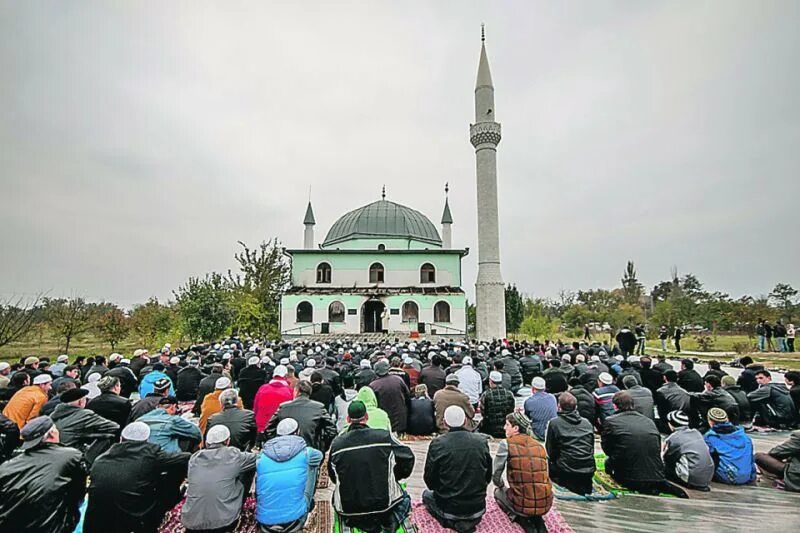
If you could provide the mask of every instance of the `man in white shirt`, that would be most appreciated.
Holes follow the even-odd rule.
[[[480,375],[472,366],[472,359],[469,355],[462,359],[462,367],[454,373],[459,377],[459,389],[468,396],[470,403],[475,407],[477,406],[482,392],[482,380]]]

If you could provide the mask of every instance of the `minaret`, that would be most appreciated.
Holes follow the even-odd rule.
[[[477,199],[478,245],[478,271],[476,284],[477,326],[476,336],[480,340],[502,339],[506,334],[504,288],[500,265],[498,212],[498,192],[496,163],[497,147],[501,139],[501,125],[495,121],[494,90],[486,51],[484,30],[482,25],[481,34],[481,50],[475,92],[475,124],[470,125],[470,140],[476,151]]]
[[[442,227],[442,241],[444,249],[452,249],[452,233],[451,226],[453,222],[452,215],[449,206],[448,198],[449,188],[449,184],[445,184],[446,199],[441,221]]]
[[[314,231],[315,219],[311,203],[311,201],[309,200],[303,223],[305,227],[304,234],[304,249],[314,249]]]

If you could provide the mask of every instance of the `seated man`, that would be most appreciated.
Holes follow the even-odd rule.
[[[618,483],[629,489],[648,494],[657,494],[668,489],[664,474],[664,466],[661,456],[661,448],[660,435],[653,421],[637,412],[633,408],[633,400],[627,390],[615,393],[612,401],[618,413],[607,418],[603,424],[601,436],[602,449],[607,456],[605,467],[607,473]]]
[[[198,427],[177,414],[178,401],[175,397],[169,396],[161,399],[158,408],[137,419],[149,426],[149,441],[158,445],[165,453],[177,453],[183,450],[190,451],[200,444],[202,435]]]
[[[115,443],[119,429],[118,424],[109,420],[86,408],[88,391],[81,388],[69,389],[60,395],[60,403],[54,411],[51,417],[59,431],[61,444],[75,448],[82,452],[86,461],[90,465],[98,455],[105,451]]]
[[[563,392],[559,397],[558,404],[559,410],[557,418],[551,420],[547,428],[545,443],[548,458],[550,478],[556,483],[578,494],[590,494],[592,490],[592,479],[596,468],[594,456],[594,433],[592,424],[581,416],[577,408],[577,400],[570,392]]]
[[[233,388],[230,378],[224,376],[217,379],[215,383],[215,390],[205,396],[201,404],[201,413],[199,423],[200,432],[204,434],[207,428],[209,418],[215,414],[220,413],[223,409],[220,400],[220,395],[225,391]],[[236,405],[243,410],[243,402],[237,395],[237,401]]]
[[[739,409],[736,401],[721,385],[721,378],[714,374],[707,374],[704,379],[704,391],[700,393],[690,393],[692,409],[689,415],[691,427],[699,427],[701,431],[705,431],[709,428],[706,422],[708,410],[713,407],[717,407],[725,410],[729,418],[734,424],[738,423],[739,417]]]
[[[500,442],[493,466],[493,481],[496,486],[494,496],[499,506],[515,521],[521,525],[526,531],[547,532],[542,516],[550,510],[553,502],[552,484],[548,475],[547,453],[544,448],[531,434],[531,428],[529,420],[519,412],[507,415],[505,426],[506,439]],[[577,414],[574,397],[572,397],[572,413]],[[509,487],[505,488],[503,476],[505,470]],[[571,396],[565,391],[560,397]],[[587,420],[580,419],[587,425],[592,429]]]
[[[524,403],[524,410],[525,414],[531,421],[534,436],[540,440],[544,439],[546,427],[549,421],[557,416],[557,403],[554,395],[545,391],[546,384],[544,378],[540,377],[534,377],[531,388],[532,394]]]
[[[480,406],[482,417],[479,428],[480,431],[496,438],[501,438],[505,435],[504,428],[505,418],[515,410],[515,402],[514,395],[507,389],[502,386],[503,376],[499,371],[492,371],[489,375],[489,387],[482,395],[480,399]]]
[[[753,444],[751,440],[745,433],[743,427],[730,424],[726,411],[715,407],[708,410],[708,421],[710,428],[704,438],[716,466],[714,479],[720,482],[733,485],[748,484],[756,479],[756,472],[753,453]]]
[[[468,420],[466,427],[468,430],[474,428],[473,421],[475,412],[468,396],[459,389],[459,375],[452,373],[445,378],[445,387],[434,394],[433,399],[438,430],[441,434],[450,430],[444,420],[444,414],[448,407],[453,406],[460,406],[465,413]]]
[[[756,372],[756,379],[759,385],[757,389],[751,392],[747,396],[756,414],[754,424],[760,426],[766,426],[781,429],[793,426],[795,421],[794,404],[790,395],[789,391],[783,383],[773,383],[770,372],[764,368]]]
[[[614,414],[613,396],[620,390],[617,386],[613,385],[613,378],[608,372],[601,372],[597,381],[597,386],[593,392],[595,400],[597,417],[596,422],[597,426],[601,427],[605,419]]]
[[[205,441],[205,448],[194,454],[189,461],[187,481],[186,501],[181,510],[181,522],[187,533],[212,530],[218,533],[234,531],[238,523],[242,505],[249,489],[256,466],[256,454],[243,452],[231,445],[231,433],[225,425],[217,425],[208,430]]]
[[[664,440],[662,451],[667,479],[693,489],[707,491],[714,474],[714,464],[702,435],[698,430],[689,428],[689,417],[681,411],[672,411],[667,416],[667,422],[672,433]]]
[[[336,427],[324,406],[320,403],[309,398],[313,390],[310,381],[301,380],[297,382],[295,399],[281,404],[266,426],[265,435],[267,440],[277,437],[277,426],[282,419],[291,418],[297,421],[300,427],[298,434],[304,438],[308,446],[324,452],[329,448],[331,440],[336,434]]]
[[[320,466],[323,460],[322,452],[308,446],[303,438],[297,435],[299,426],[296,420],[286,417],[278,424],[277,431],[278,437],[266,442],[259,456],[257,468],[255,516],[263,531],[301,531],[314,504],[314,494]]]
[[[329,457],[328,470],[331,480],[337,485],[333,495],[333,506],[336,512],[344,521],[346,525],[369,532],[383,530],[394,532],[400,524],[408,519],[411,509],[411,499],[397,481],[411,476],[415,460],[412,450],[395,439],[388,430],[371,428],[367,425],[368,417],[366,406],[360,400],[354,400],[348,408],[348,429],[333,440]]]
[[[796,492],[800,492],[800,431],[795,431],[791,434],[789,439],[779,445],[774,447],[766,453],[761,452],[755,453],[755,461],[761,471],[778,479],[782,479],[786,490]]]
[[[753,417],[750,403],[747,397],[747,393],[736,383],[736,379],[732,376],[728,375],[721,378],[721,382],[722,388],[726,391],[733,397],[737,404],[739,413],[738,425],[748,428],[751,426]]]
[[[409,409],[409,415],[407,433],[411,435],[433,435],[436,431],[436,423],[435,410],[433,400],[427,395],[427,385],[421,384],[415,387],[414,393],[415,397],[411,401]]]
[[[209,418],[208,425],[209,432],[214,426],[221,425],[226,426],[230,432],[230,446],[235,447],[244,452],[249,450],[253,445],[255,441],[256,431],[256,424],[253,412],[239,406],[240,399],[235,389],[226,389],[219,397],[219,401],[222,408],[222,412],[216,413]]]
[[[466,415],[461,407],[451,406],[445,410],[444,419],[449,428],[449,432],[436,438],[429,446],[424,472],[424,480],[428,490],[423,491],[422,500],[429,513],[443,526],[461,531],[472,531],[480,521],[485,512],[486,489],[492,478],[492,461],[486,435],[465,431]]]
[[[634,402],[634,410],[654,421],[655,416],[654,411],[654,402],[652,394],[650,390],[641,386],[634,375],[625,375],[622,380],[624,387],[630,394]]]

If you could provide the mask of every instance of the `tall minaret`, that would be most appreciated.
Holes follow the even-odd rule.
[[[476,284],[477,324],[476,338],[486,340],[505,338],[506,333],[504,289],[500,266],[496,150],[501,138],[501,125],[495,121],[494,90],[485,47],[485,33],[482,25],[481,34],[481,50],[475,92],[475,124],[470,125],[470,140],[476,151],[478,247],[478,271]]]
[[[453,222],[452,215],[449,206],[448,198],[449,188],[449,184],[445,184],[446,199],[441,221],[442,227],[442,241],[444,249],[452,249],[452,231],[451,226]]]
[[[311,203],[311,201],[309,200],[303,223],[305,227],[304,232],[304,249],[314,249],[314,231],[315,219]]]

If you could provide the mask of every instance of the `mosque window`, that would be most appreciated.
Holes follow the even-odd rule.
[[[434,309],[434,322],[441,323],[450,323],[450,307],[448,303],[444,301],[440,301],[435,304]]]
[[[313,305],[309,302],[305,301],[298,304],[296,312],[296,323],[309,323],[313,322]]]
[[[429,263],[426,263],[421,266],[420,271],[420,283],[436,283],[436,271],[433,265]]]
[[[408,301],[403,304],[402,309],[402,322],[418,322],[419,312],[418,304],[412,301]]]
[[[385,251],[386,247],[384,243],[383,245],[382,243],[378,245],[377,249],[380,251]]]
[[[331,268],[330,264],[324,262],[317,265],[316,276],[316,281],[318,284],[325,283],[331,283]]]
[[[345,321],[345,307],[343,303],[339,301],[334,301],[329,305],[328,314],[328,321],[334,323],[340,323]]]
[[[378,263],[373,263],[369,269],[369,283],[384,283],[384,268],[382,264]]]

